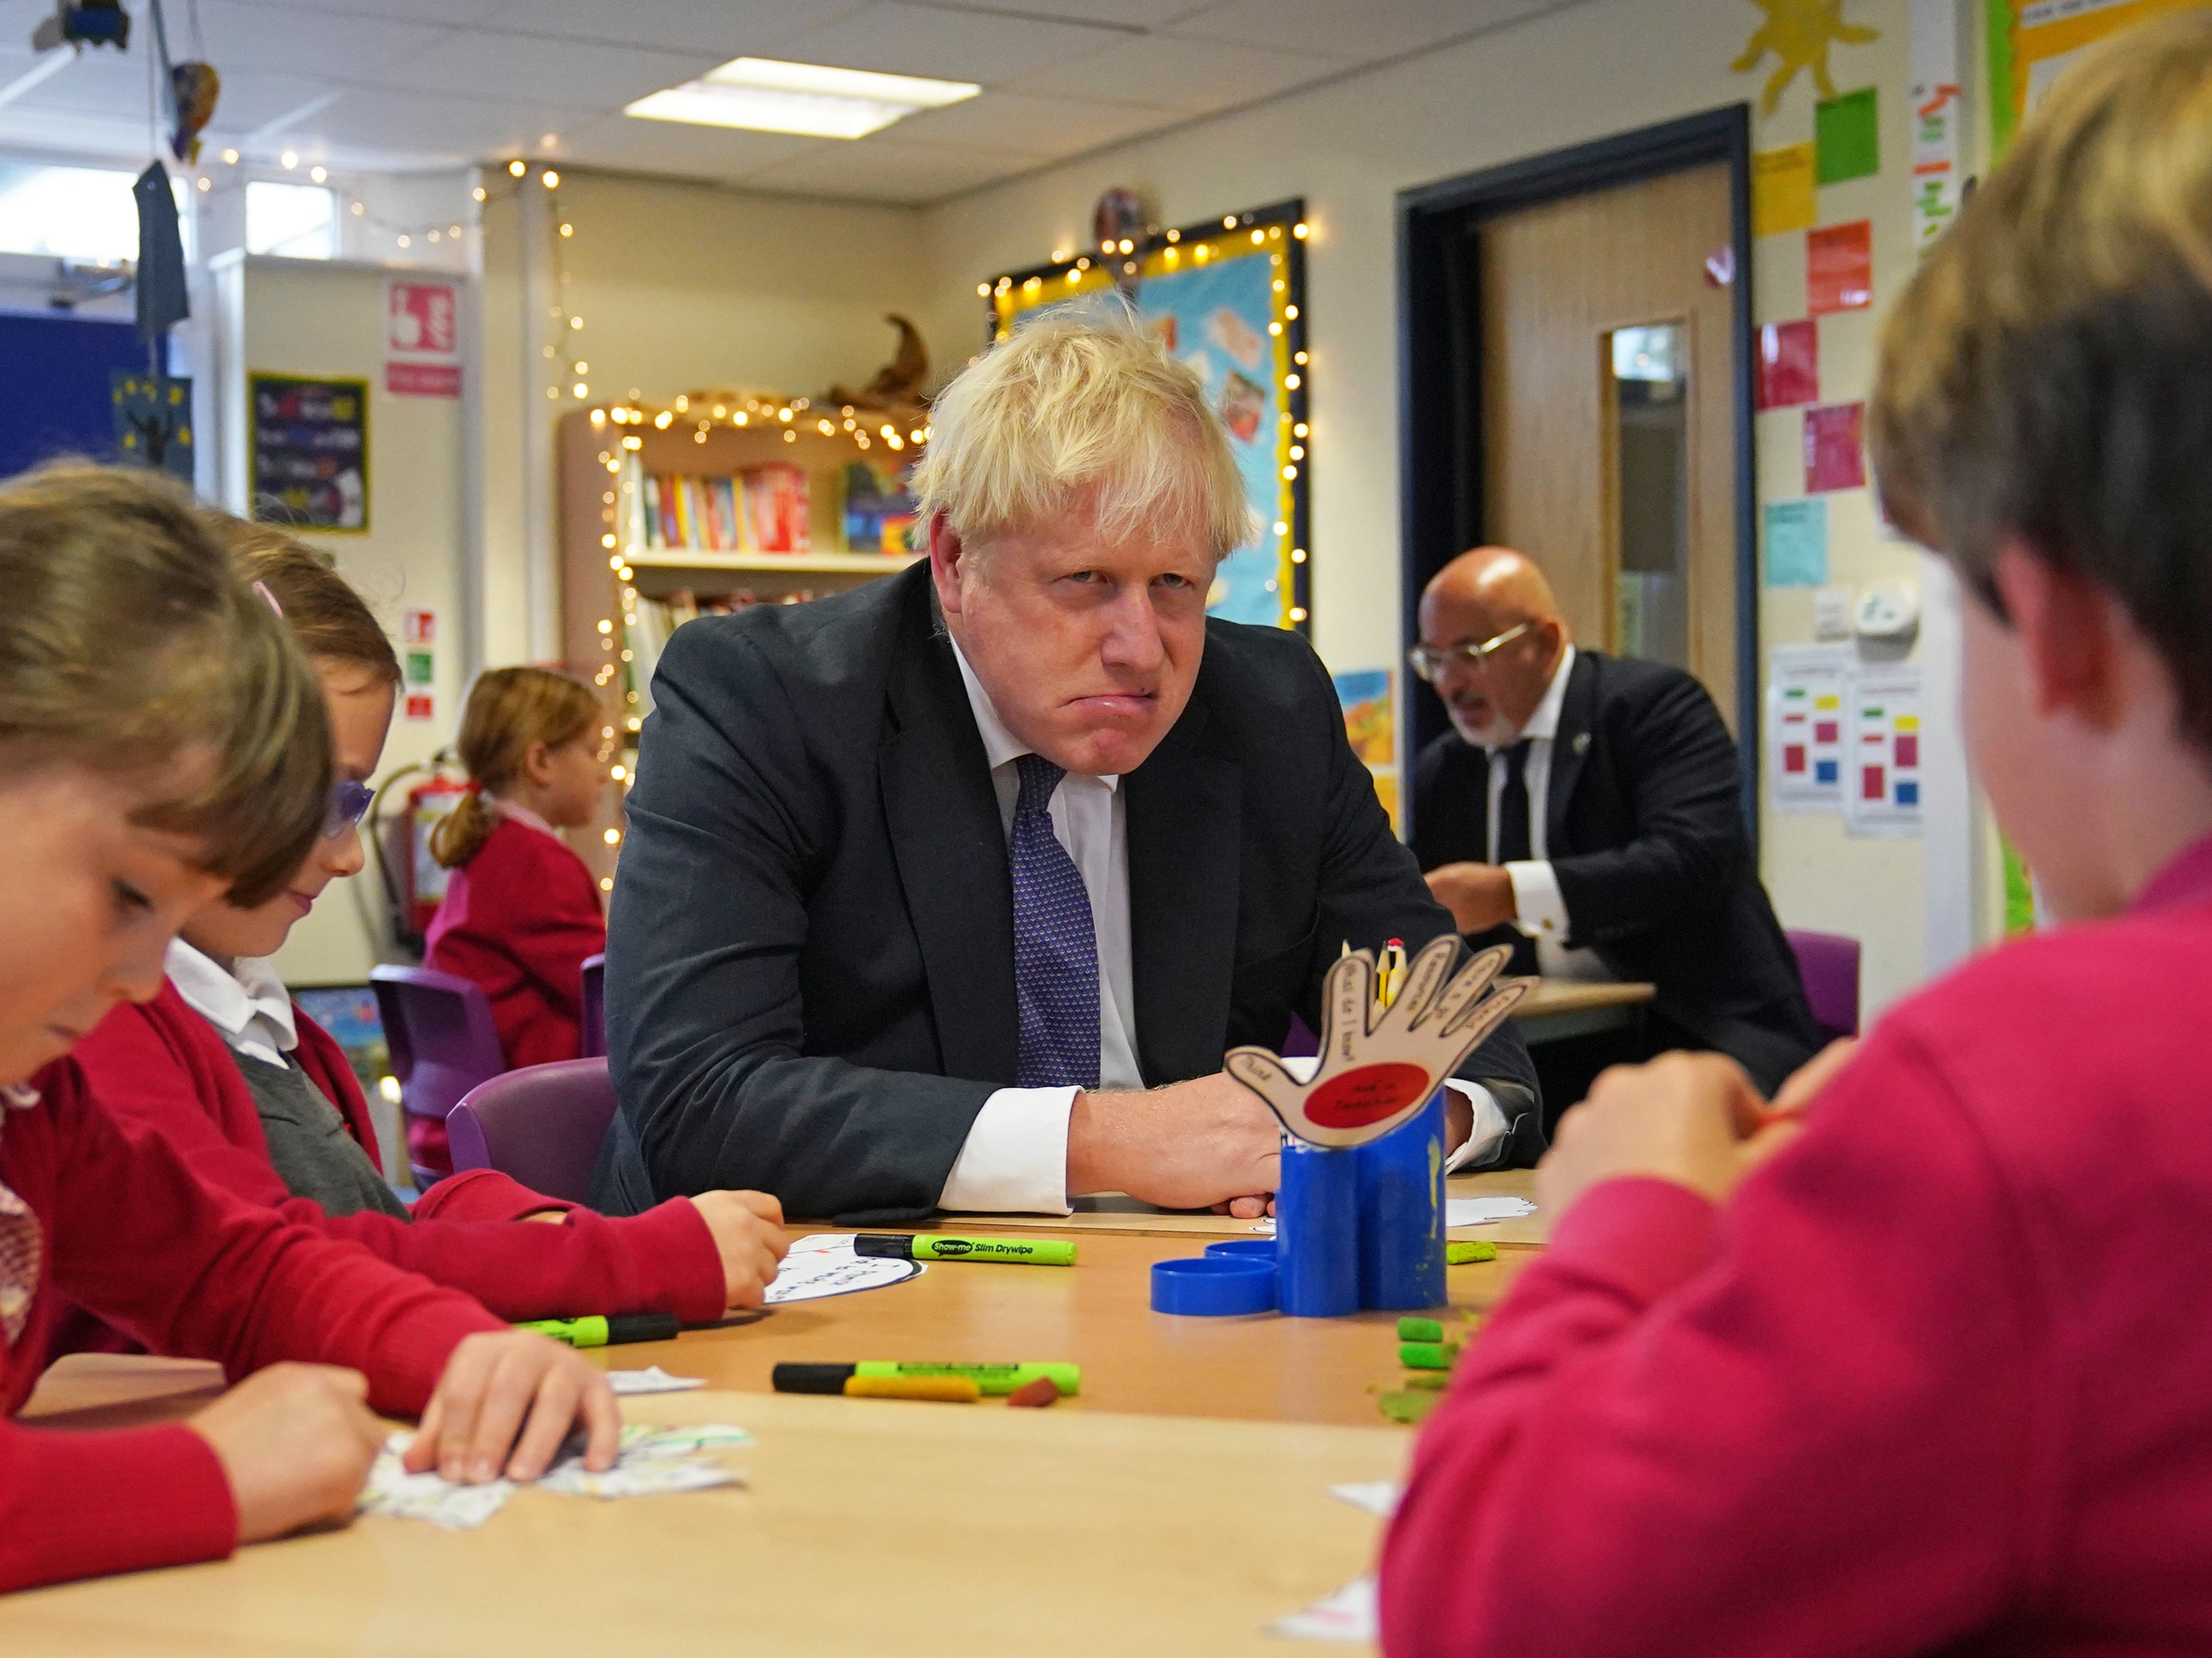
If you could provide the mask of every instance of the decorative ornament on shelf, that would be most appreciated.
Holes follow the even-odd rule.
[[[1771,117],[1785,91],[1801,70],[1810,69],[1820,97],[1830,100],[1838,95],[1827,64],[1832,44],[1868,44],[1880,38],[1877,29],[1844,23],[1842,17],[1843,0],[1751,0],[1765,15],[1765,21],[1748,39],[1743,54],[1730,65],[1735,73],[1754,72],[1770,52],[1781,61],[1766,82],[1760,99],[1760,115]]]
[[[929,371],[929,359],[925,343],[913,323],[902,314],[888,313],[884,319],[899,331],[899,343],[895,355],[865,387],[856,391],[833,384],[821,401],[853,411],[886,412],[915,417],[911,423],[919,424],[927,410],[926,387]]]

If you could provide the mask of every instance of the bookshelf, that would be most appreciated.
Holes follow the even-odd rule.
[[[669,629],[696,607],[705,610],[748,603],[793,603],[848,589],[908,567],[913,555],[850,550],[846,544],[846,469],[860,459],[894,471],[911,461],[919,446],[913,428],[895,428],[896,449],[884,437],[886,416],[757,399],[690,398],[669,410],[629,404],[574,410],[558,424],[562,647],[566,665],[600,689],[607,726],[615,731],[624,786],[635,776],[637,726],[650,708],[649,671]],[[805,551],[720,550],[700,544],[703,532],[676,545],[666,519],[658,537],[647,522],[648,480],[775,477],[767,469],[792,468],[805,480]],[[611,878],[623,828],[619,791],[610,791],[601,821],[570,837],[603,884]],[[712,521],[722,542],[745,539],[726,515]]]

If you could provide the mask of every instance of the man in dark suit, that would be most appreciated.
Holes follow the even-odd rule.
[[[933,444],[916,479],[931,547],[926,562],[848,595],[688,624],[661,658],[610,921],[610,1058],[622,1102],[593,1185],[599,1206],[632,1212],[666,1196],[738,1184],[775,1193],[793,1214],[902,1220],[942,1208],[1066,1211],[1073,1198],[1116,1190],[1162,1205],[1260,1214],[1274,1187],[1279,1133],[1266,1108],[1220,1071],[1228,1047],[1281,1044],[1295,1013],[1316,1022],[1323,973],[1344,946],[1418,945],[1450,930],[1349,748],[1328,677],[1301,638],[1205,617],[1218,559],[1249,532],[1235,458],[1194,378],[1121,317],[1051,316],[1029,325],[966,369],[934,405]],[[1528,1158],[1538,1147],[1533,1066],[1510,1025],[1473,1054],[1452,1102],[1454,1155],[1478,1163]]]
[[[1469,936],[1516,944],[1516,969],[1562,977],[1651,982],[1657,990],[1637,1048],[1601,1043],[1541,1059],[1547,1108],[1554,1115],[1576,1102],[1601,1063],[1644,1058],[1669,1047],[1712,1049],[1734,1056],[1770,1095],[1820,1043],[1791,952],[1761,886],[1742,821],[1735,746],[1709,695],[1690,675],[1664,665],[1576,649],[1540,570],[1521,553],[1494,546],[1469,551],[1439,573],[1423,594],[1414,667],[1443,700],[1455,730],[1424,747],[1416,767],[1413,847],[1431,888]]]

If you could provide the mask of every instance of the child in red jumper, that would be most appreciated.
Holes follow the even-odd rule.
[[[1993,809],[2063,926],[1986,955],[1890,1011],[1853,1055],[1822,1058],[1770,1108],[1728,1060],[1683,1054],[1607,1075],[1564,1121],[1538,1178],[1553,1239],[1488,1322],[1422,1435],[1382,1561],[1383,1645],[1390,1655],[1790,1655],[2203,1653],[2212,1643],[2212,16],[2198,10],[2126,36],[2071,70],[1911,282],[1888,322],[1870,429],[1887,504],[1900,525],[1951,561],[1964,592],[1964,731]]]
[[[0,1405],[12,1416],[44,1370],[64,1297],[97,1311],[161,1351],[220,1360],[239,1386],[186,1422],[98,1433],[0,1426],[0,1588],[227,1555],[234,1546],[347,1516],[383,1430],[368,1410],[424,1413],[409,1463],[471,1479],[541,1473],[580,1413],[589,1427],[587,1463],[611,1466],[620,1419],[603,1376],[579,1354],[504,1325],[471,1301],[200,1182],[164,1143],[124,1135],[90,1097],[67,1049],[118,1001],[153,994],[164,948],[181,919],[228,889],[251,902],[271,895],[314,839],[327,801],[328,732],[313,677],[272,614],[238,579],[190,509],[145,475],[78,467],[36,474],[0,489]]]
[[[565,675],[531,666],[488,670],[472,686],[456,746],[475,788],[432,832],[432,853],[453,873],[427,935],[427,965],[476,981],[488,996],[506,1060],[512,1068],[577,1058],[581,1054],[581,967],[586,959],[605,950],[605,923],[598,888],[585,864],[555,831],[591,823],[608,779],[600,707],[592,689]],[[441,1123],[416,1121],[410,1123],[410,1149],[422,1166],[442,1170],[451,1167]]]
[[[165,982],[152,1002],[115,1009],[76,1049],[75,1057],[107,1109],[130,1125],[162,1136],[203,1179],[479,1298],[492,1312],[514,1320],[641,1310],[670,1311],[693,1323],[716,1321],[729,1306],[757,1307],[783,1250],[780,1206],[763,1193],[718,1192],[670,1201],[640,1217],[611,1220],[533,1192],[491,1170],[471,1170],[436,1184],[410,1213],[383,1181],[373,1130],[358,1083],[334,1042],[294,1005],[267,960],[331,881],[357,873],[364,860],[355,824],[388,732],[400,670],[391,647],[368,607],[324,558],[279,530],[210,513],[210,528],[229,545],[243,574],[273,598],[320,681],[337,765],[331,811],[313,851],[274,899],[250,909],[221,900],[191,918],[167,951]],[[72,1327],[71,1343],[113,1346],[110,1335]],[[524,1218],[562,1224],[515,1226]]]

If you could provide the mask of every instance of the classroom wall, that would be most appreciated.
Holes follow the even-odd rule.
[[[925,215],[925,245],[933,281],[927,331],[944,361],[956,341],[977,349],[985,326],[976,282],[1087,241],[1091,203],[1109,185],[1135,188],[1161,223],[1181,224],[1296,195],[1308,203],[1315,643],[1333,670],[1401,663],[1395,197],[1400,191],[1756,96],[1772,59],[1753,76],[1729,70],[1761,15],[1753,6],[1707,0],[1581,0],[1505,25],[1467,42],[1244,112],[1192,125],[957,198]],[[1863,939],[1865,1007],[1871,1013],[1920,979],[1925,950],[1922,842],[1847,839],[1836,819],[1774,817],[1763,817],[1763,871],[1785,925],[1845,931]],[[1876,177],[1824,191],[1820,222],[1873,219],[1877,307],[1911,267],[1906,143],[1909,0],[1847,0],[1846,19],[1881,31],[1874,45],[1834,46],[1829,61],[1838,89],[1877,86],[1882,116],[1882,168]],[[1918,574],[1917,552],[1879,536],[1865,491],[1833,499],[1830,580],[1858,586]],[[1869,374],[1875,319],[1863,313],[1823,321],[1824,401],[1863,396]],[[1802,264],[1778,237],[1754,249],[1754,306],[1759,321],[1804,314]],[[1762,500],[1802,494],[1796,410],[1760,416],[1758,435]],[[1801,75],[1771,118],[1754,121],[1756,149],[1810,138],[1814,93]],[[1759,616],[1765,646],[1812,638],[1808,594],[1765,592]]]
[[[923,216],[913,210],[752,195],[712,185],[562,171],[556,216],[534,173],[519,192],[502,173],[488,173],[482,215],[484,263],[484,660],[494,665],[556,655],[556,635],[532,633],[530,618],[552,572],[551,476],[526,464],[526,441],[550,458],[553,419],[579,405],[570,397],[546,398],[555,380],[541,349],[550,337],[532,325],[557,288],[585,326],[573,336],[595,400],[632,396],[661,403],[696,388],[763,388],[793,395],[819,395],[833,380],[864,385],[891,355],[897,338],[883,317],[894,310],[921,319],[933,288],[919,250]],[[954,342],[928,336],[939,360],[952,355]],[[559,222],[574,226],[571,238],[558,238]]]
[[[432,609],[438,619],[432,720],[395,719],[379,775],[427,757],[447,740],[464,678],[459,641],[468,561],[465,404],[457,398],[388,395],[384,388],[386,282],[394,272],[380,264],[254,258],[233,254],[216,262],[220,460],[223,505],[236,512],[246,507],[245,376],[253,371],[365,380],[368,384],[368,529],[363,533],[307,535],[301,538],[335,555],[340,572],[360,591],[396,640],[404,610]],[[276,964],[290,984],[359,983],[379,958],[383,923],[380,893],[372,872],[329,888],[313,912],[295,926]]]

